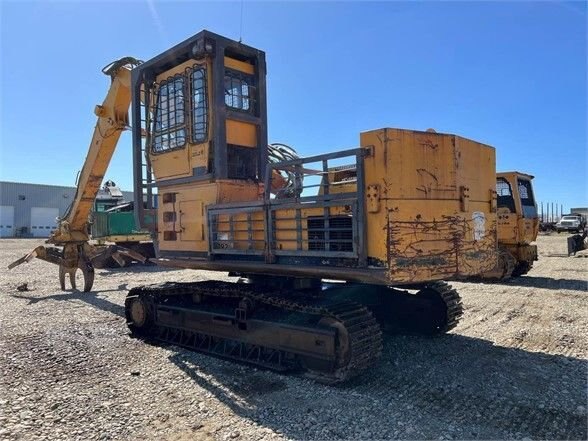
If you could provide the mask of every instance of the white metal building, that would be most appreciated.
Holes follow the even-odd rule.
[[[56,219],[64,214],[74,198],[76,188],[72,187],[0,181],[0,237],[48,237],[50,233],[56,226]],[[132,201],[133,192],[123,192],[125,201]]]
[[[583,215],[584,217],[588,218],[588,207],[580,207],[576,208],[570,208],[570,213],[574,213]]]

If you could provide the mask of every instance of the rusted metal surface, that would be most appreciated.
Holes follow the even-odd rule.
[[[475,221],[466,219],[460,216],[442,216],[440,220],[426,221],[419,219],[417,214],[417,219],[410,221],[395,220],[391,219],[387,225],[388,249],[388,259],[390,267],[390,280],[406,282],[419,281],[427,277],[432,280],[461,278],[474,270],[490,269],[493,265],[493,259],[496,252],[494,238],[496,233],[495,224],[491,223],[486,229],[484,236],[476,241],[466,241],[465,238],[474,235]],[[472,269],[472,265],[477,265],[485,260],[489,262],[486,267],[481,266]]]

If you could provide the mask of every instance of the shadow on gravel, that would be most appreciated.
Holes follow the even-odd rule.
[[[543,289],[558,290],[562,289],[586,292],[588,291],[588,283],[586,280],[574,279],[565,279],[534,276],[526,275],[504,281],[492,282],[495,284],[500,284],[512,286],[518,286],[539,288]]]
[[[97,295],[104,293],[123,290],[127,291],[127,283],[120,285],[114,289],[98,291],[84,292],[73,290],[57,294],[39,297],[35,296],[30,296],[19,294],[12,294],[11,297],[27,300],[31,304],[49,300],[60,301],[65,301],[80,300],[92,306],[107,312],[109,312],[124,318],[125,316],[124,307]]]
[[[288,377],[218,360],[180,349],[168,359],[195,382],[239,415],[280,433],[289,438],[302,439],[343,438],[347,439],[436,438],[441,436],[462,439],[516,438],[551,439],[587,439],[586,411],[587,393],[585,385],[587,361],[575,358],[531,352],[517,348],[496,346],[485,340],[450,334],[439,338],[427,338],[415,336],[386,336],[382,358],[379,364],[365,374],[337,387],[328,387],[295,377]]]

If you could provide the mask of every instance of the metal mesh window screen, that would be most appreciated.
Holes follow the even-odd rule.
[[[251,112],[253,111],[254,89],[251,78],[243,74],[228,70],[225,73],[224,87],[225,89],[225,104],[230,107],[236,109]]]
[[[498,196],[511,196],[511,191],[509,183],[505,180],[499,179],[496,184],[496,191]]]
[[[530,181],[518,179],[518,184],[519,192],[522,204],[530,206],[534,204],[534,200],[533,196]]]
[[[232,179],[257,179],[257,149],[247,147],[243,147],[229,144],[227,145],[228,163],[228,177]]]
[[[191,121],[192,127],[192,142],[202,142],[206,140],[207,136],[208,114],[206,81],[206,72],[204,68],[195,68],[191,74],[192,98],[192,117]]]
[[[507,208],[510,212],[514,213],[516,212],[514,199],[512,195],[512,190],[508,181],[502,178],[498,178],[496,184],[497,200],[497,204],[498,208]]]
[[[523,216],[526,218],[532,218],[537,217],[537,210],[535,204],[533,192],[530,181],[521,179],[518,179],[518,186],[521,203],[523,211]]]
[[[157,93],[157,101],[155,113],[153,144],[152,148],[154,152],[161,152],[172,149],[179,148],[185,145],[186,141],[185,116],[185,96],[184,77],[179,76],[171,79],[161,84]]]

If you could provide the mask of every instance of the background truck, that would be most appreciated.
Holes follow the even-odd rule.
[[[558,233],[565,232],[578,233],[582,233],[586,227],[586,218],[580,214],[571,213],[567,215],[563,215],[559,221],[555,224],[555,228]]]

